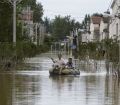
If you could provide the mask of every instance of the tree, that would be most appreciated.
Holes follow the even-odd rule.
[[[0,42],[11,42],[12,40],[12,8],[11,4],[4,2],[4,0],[1,0],[0,5]],[[2,3],[3,2],[5,3]]]
[[[84,19],[82,23],[82,27],[81,25],[82,29],[87,29],[88,22],[89,24],[90,22],[90,15],[88,14],[86,14]]]
[[[29,6],[30,8],[31,6],[31,10],[33,11],[33,22],[39,23],[42,22],[43,11],[43,7],[41,3],[36,3],[36,0],[22,0],[18,6],[17,10],[17,14],[21,14],[21,12],[23,9],[24,8]],[[29,41],[28,35],[25,35],[26,32],[23,33],[25,34],[23,36],[21,32],[22,32],[22,27],[21,29],[22,25],[18,23],[18,27],[19,26],[17,30],[18,30],[18,33],[16,33],[20,35],[17,35],[18,40],[28,40]],[[24,29],[24,31],[27,31],[25,29]],[[19,21],[19,18],[18,19]]]
[[[41,3],[37,3],[39,4],[36,4],[35,8],[32,10],[34,11],[33,16],[33,21],[36,22],[42,22],[43,10],[43,5],[42,7]]]
[[[33,11],[33,21],[36,22],[42,22],[43,11],[43,7],[41,3],[36,3],[36,0],[22,0],[20,4],[19,5],[19,11],[21,11],[23,7],[25,7],[30,6]]]
[[[36,6],[36,0],[22,0],[18,6],[20,7],[18,8],[22,8],[28,6],[30,6],[33,10]]]
[[[78,30],[81,26],[82,25],[78,22],[76,22],[73,18],[72,20],[70,16],[60,17],[62,16],[56,16],[52,23],[52,33],[55,38],[59,40],[63,39],[67,36],[69,36],[71,31],[75,30],[77,28]]]
[[[4,1],[6,0],[1,0],[0,3],[0,42],[12,42],[13,38],[12,37],[13,33],[12,29],[13,31],[13,16],[12,18],[13,12],[13,8],[11,4],[7,2]],[[20,25],[18,21],[19,17],[18,19],[18,14],[21,13],[21,12],[24,6],[25,7],[30,6],[33,11],[33,18],[34,22],[40,22],[42,21],[43,11],[43,5],[42,7],[41,3],[36,3],[36,0],[22,0],[17,6],[17,40],[21,40],[24,39],[22,35],[22,31],[21,26],[22,28],[21,23]]]
[[[64,39],[65,36],[69,35],[70,31],[69,27],[70,29],[69,24],[70,26],[69,21],[69,17],[66,17],[56,16],[52,24],[53,34],[55,38],[60,39]]]
[[[46,33],[52,33],[52,24],[50,19],[46,17],[44,19],[44,24],[46,28]]]

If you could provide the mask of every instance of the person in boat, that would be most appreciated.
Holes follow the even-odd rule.
[[[55,60],[51,58],[54,64],[53,63],[53,68],[58,69],[60,69],[60,75],[62,70],[65,66],[65,62],[64,59],[63,59],[61,54],[58,54],[58,60]]]
[[[74,68],[73,65],[72,58],[68,58],[68,62],[66,63],[66,67],[71,69]]]
[[[61,54],[58,54],[58,58],[57,62],[60,67],[63,67],[61,66],[65,65],[65,63],[64,59],[63,59]]]
[[[53,67],[55,69],[57,69],[59,66],[57,62],[57,61],[52,58],[51,58],[53,62],[52,68]]]
[[[58,54],[58,58],[57,63],[58,64],[60,71],[59,69],[59,74],[61,74],[63,69],[65,68],[65,63],[64,59],[63,59],[61,54]]]

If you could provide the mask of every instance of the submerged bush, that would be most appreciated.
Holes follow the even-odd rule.
[[[10,59],[14,60],[12,59],[20,61],[21,59],[21,62],[24,58],[28,57],[32,57],[43,52],[47,51],[49,48],[45,45],[40,45],[38,46],[30,42],[18,42],[20,43],[16,43],[16,45],[14,45],[11,43],[0,43],[0,58],[1,60],[5,59],[3,60],[7,59],[5,60],[12,60]]]
[[[79,47],[80,51],[79,50],[79,55],[81,59],[84,59],[89,56],[90,59],[99,59],[99,60],[103,59],[107,59],[112,62],[118,63],[119,61],[119,42],[116,40],[108,39],[106,39],[100,42],[95,42],[85,43],[81,43]]]

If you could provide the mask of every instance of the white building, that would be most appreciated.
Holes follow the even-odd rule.
[[[111,6],[112,12],[112,14],[110,24],[109,33],[109,37],[113,39],[118,38],[120,35],[120,19],[119,20],[118,15],[120,17],[119,14],[120,16],[120,0],[113,0],[113,2]]]
[[[46,32],[46,30],[44,25],[40,23],[34,23],[34,30],[33,43],[37,45],[41,45],[44,44],[44,39]]]
[[[90,30],[90,39],[89,40],[93,42],[98,41],[99,41],[100,37],[100,24],[102,17],[98,16],[93,16],[91,17]]]
[[[87,32],[85,32],[80,35],[82,36],[81,38],[82,40],[81,39],[82,43],[88,43],[90,40],[90,34]]]
[[[100,23],[100,41],[105,40],[103,39],[109,38],[109,21],[110,17],[106,16],[103,16]]]
[[[33,12],[29,6],[28,7],[24,7],[20,15],[21,16],[22,28],[22,35],[26,35],[30,38],[34,37],[33,36]]]
[[[29,6],[24,8],[23,9],[20,15],[20,19],[22,23],[22,35],[26,35],[34,44],[38,45],[42,45],[44,41],[45,31],[46,33],[45,28],[45,26],[43,24],[39,23],[34,23],[33,20],[33,12]]]

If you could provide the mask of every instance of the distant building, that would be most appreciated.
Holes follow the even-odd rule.
[[[38,45],[42,45],[44,41],[45,31],[45,26],[43,24],[39,23],[34,23],[33,20],[33,10],[32,12],[31,7],[28,6],[28,7],[23,8],[23,9],[20,15],[19,16],[20,20],[22,24],[22,35],[24,35],[28,37],[34,44]]]
[[[99,41],[100,39],[100,24],[102,17],[98,16],[93,16],[91,17],[90,30],[90,39],[89,40],[93,42]]]
[[[82,43],[87,43],[91,40],[89,40],[90,38],[90,34],[87,32],[83,32],[82,35],[81,39],[82,38],[81,42],[82,40]]]
[[[33,36],[33,12],[29,6],[24,8],[23,9],[20,15],[20,19],[22,23],[22,34],[28,36],[30,38],[34,37]]]
[[[120,0],[113,0],[111,7],[112,11],[112,14],[110,23],[109,34],[110,38],[115,39],[117,38],[117,40],[119,36],[120,38],[120,18],[117,17],[120,17]]]
[[[103,16],[100,23],[100,41],[104,40],[105,39],[109,38],[109,23],[110,17],[108,16]]]
[[[46,32],[46,29],[44,25],[40,23],[34,23],[34,33],[33,40],[34,44],[39,45],[43,45],[44,44],[44,40]]]

